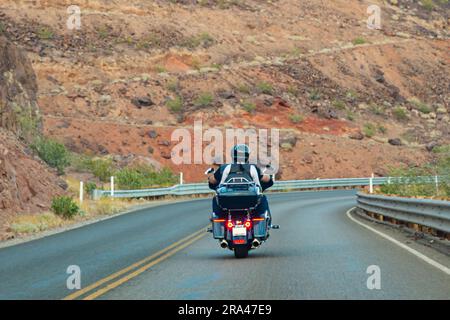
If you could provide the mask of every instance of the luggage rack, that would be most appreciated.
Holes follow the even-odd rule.
[[[247,179],[243,177],[234,177],[236,178],[231,178],[231,179],[224,183],[219,185],[219,189],[221,187],[236,187],[236,189],[243,189],[247,187],[247,188],[250,186],[256,187],[257,185],[259,190],[260,188],[261,187],[254,182],[255,181],[250,181]]]

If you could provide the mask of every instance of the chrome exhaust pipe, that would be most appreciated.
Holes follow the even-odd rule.
[[[254,239],[252,242],[252,247],[254,248],[258,248],[261,244],[261,243],[258,239]]]
[[[228,248],[228,243],[224,238],[220,243],[220,247],[224,249]]]

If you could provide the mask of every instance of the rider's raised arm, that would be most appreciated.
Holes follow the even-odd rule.
[[[269,175],[263,174],[260,169],[261,168],[256,167],[256,170],[257,168],[260,183],[263,190],[263,191],[272,186],[274,182],[273,181],[272,177]]]
[[[209,188],[215,190],[219,185],[223,177],[223,169],[224,165],[222,165],[212,174],[208,176],[208,180]]]

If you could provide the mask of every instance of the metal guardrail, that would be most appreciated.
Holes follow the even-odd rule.
[[[363,210],[410,223],[413,223],[450,233],[450,201],[442,201],[426,199],[405,198],[368,194],[359,192],[357,195],[358,208]]]
[[[273,191],[284,191],[308,189],[328,188],[347,187],[353,187],[368,186],[372,180],[372,185],[381,185],[386,183],[405,182],[405,178],[383,177],[377,177],[373,178],[354,178],[331,179],[298,180],[282,181],[276,181],[273,186],[268,190]],[[94,190],[92,198],[97,199],[106,196],[117,198],[138,198],[173,195],[175,196],[214,193],[214,191],[209,188],[207,183],[194,183],[192,184],[181,184],[165,188],[158,188],[134,190],[115,190],[112,195],[110,190]],[[420,177],[424,183],[435,183],[439,177]]]
[[[425,199],[414,199],[367,194],[359,192],[357,196],[358,207],[364,210],[407,222],[414,223],[429,227],[446,232],[450,232],[450,202]],[[438,184],[444,181],[450,183],[450,177],[435,176],[423,177],[386,177],[364,178],[323,179],[305,180],[276,181],[269,190],[274,191],[290,191],[306,189],[332,188],[347,187],[356,187],[367,186],[372,184],[373,186],[392,183],[397,183],[406,184],[411,183]],[[115,190],[113,193],[109,190],[94,190],[93,195],[94,200],[103,197],[126,198],[139,198],[174,195],[175,196],[215,193],[209,188],[207,183],[193,183],[191,184],[179,184],[171,187],[134,190]]]

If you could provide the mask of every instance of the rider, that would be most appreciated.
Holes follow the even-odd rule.
[[[220,166],[213,174],[208,177],[209,187],[214,190],[220,185],[224,183],[229,175],[233,173],[236,169],[241,170],[246,172],[257,185],[261,187],[262,192],[273,185],[273,178],[269,175],[263,174],[259,168],[254,164],[249,164],[250,150],[248,146],[244,144],[239,144],[232,147],[231,153],[233,164],[225,164]],[[267,210],[269,218],[269,227],[271,224],[271,215],[267,199],[265,195],[262,195],[260,203],[256,208],[256,213],[263,215]],[[214,197],[212,206],[214,213],[220,214],[221,210]]]

